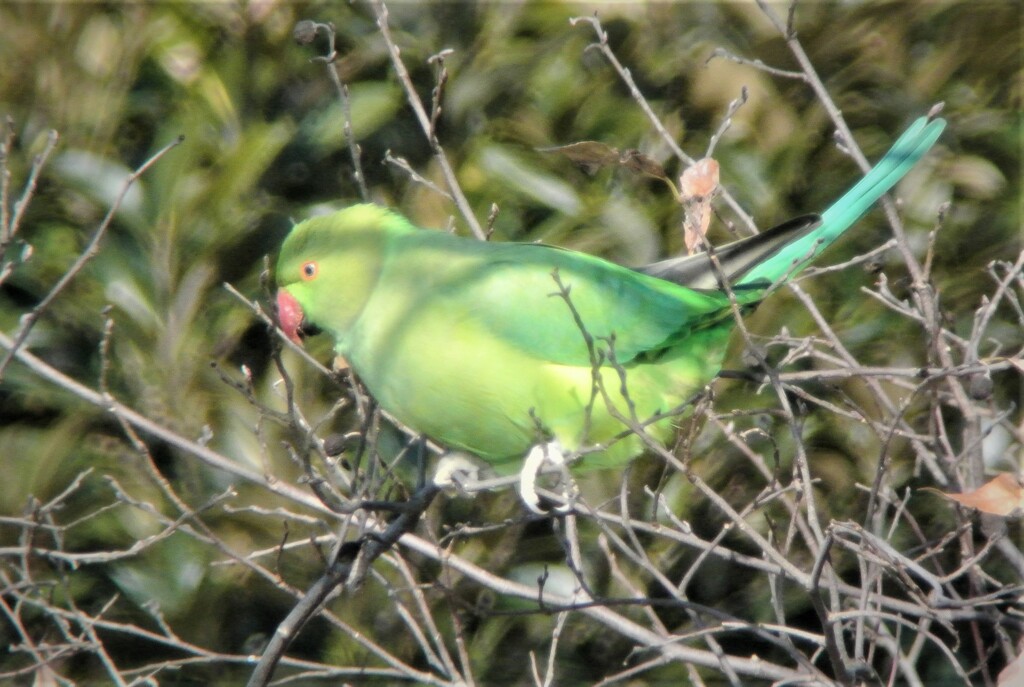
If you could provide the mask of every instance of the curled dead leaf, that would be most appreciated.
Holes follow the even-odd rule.
[[[688,253],[692,255],[698,250],[703,241],[709,227],[712,213],[711,202],[719,187],[719,165],[714,158],[703,158],[688,168],[680,177],[680,200],[684,208],[684,242]]]
[[[680,178],[680,194],[683,201],[688,202],[694,200],[698,200],[709,197],[717,191],[719,186],[719,163],[713,158],[703,158],[685,170]]]

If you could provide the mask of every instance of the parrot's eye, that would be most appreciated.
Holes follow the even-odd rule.
[[[314,261],[310,261],[303,264],[301,268],[301,275],[303,280],[310,281],[316,277],[318,273],[318,264]]]

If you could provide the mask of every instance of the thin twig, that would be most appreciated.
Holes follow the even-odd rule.
[[[427,112],[418,94],[401,57],[400,50],[391,33],[388,21],[389,17],[387,8],[381,0],[373,0],[371,4],[376,18],[377,25],[388,49],[395,72],[405,92],[407,101],[411,106],[435,156],[455,203],[474,236],[481,240],[485,239],[486,235],[472,211],[469,203],[462,190],[445,152],[436,135],[431,117]]]
[[[183,142],[184,136],[179,137],[159,150],[129,175],[124,182],[120,191],[111,205],[107,213],[85,248],[43,299],[28,313],[22,317],[19,328],[11,346],[0,364],[0,380],[3,379],[4,372],[15,354],[25,341],[38,319],[63,290],[81,271],[85,266],[99,251],[99,245],[128,192],[136,180],[173,148]],[[21,208],[17,208],[12,223],[17,222]]]
[[[677,158],[689,166],[694,164],[695,160],[684,152],[665,127],[637,86],[629,69],[623,66],[609,46],[607,34],[596,15],[570,18],[570,25],[575,26],[581,22],[589,23],[597,36],[598,42],[588,47],[597,48],[612,66],[630,92],[631,96],[645,114],[652,125]],[[757,227],[750,215],[741,207],[738,201],[728,190],[723,188],[722,197],[748,229],[749,233],[757,233]]]
[[[314,57],[312,61],[322,63],[338,95],[343,114],[343,132],[353,166],[353,175],[357,183],[362,201],[368,202],[370,197],[361,163],[361,148],[355,140],[352,124],[351,103],[348,87],[340,78],[337,67],[336,32],[333,23],[322,23],[305,20],[296,25],[294,35],[300,43],[310,42],[318,32],[323,31],[327,38],[328,51],[326,55]],[[311,26],[312,32],[308,32]]]

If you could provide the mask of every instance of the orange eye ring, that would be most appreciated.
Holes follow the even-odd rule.
[[[316,278],[318,274],[318,264],[314,261],[308,261],[302,265],[300,272],[301,274],[301,278],[305,281],[310,281]]]

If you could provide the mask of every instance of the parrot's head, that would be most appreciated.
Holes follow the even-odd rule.
[[[404,218],[383,208],[372,205],[357,205],[338,212],[304,221],[294,227],[283,244],[276,269],[278,323],[290,340],[300,343],[303,335],[326,331],[340,344],[372,293],[377,281],[390,235],[413,229]]]

